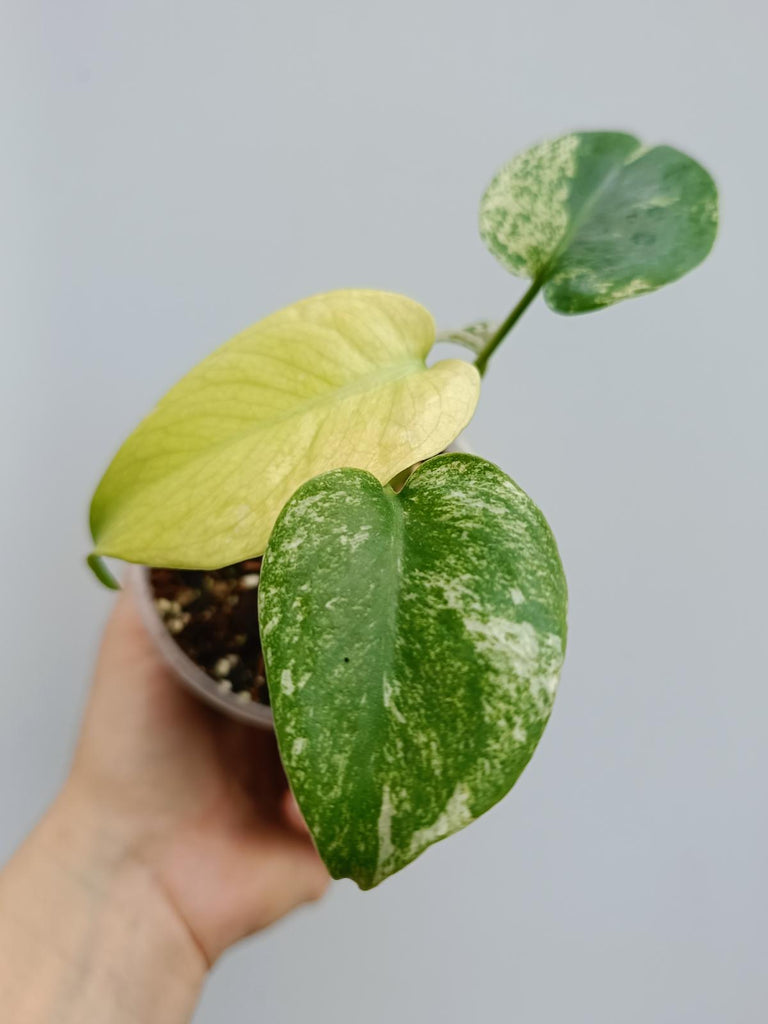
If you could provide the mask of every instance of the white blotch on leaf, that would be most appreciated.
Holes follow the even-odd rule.
[[[371,535],[371,525],[363,525],[356,534],[350,535],[343,534],[338,538],[341,544],[348,547],[351,553],[354,553],[359,546],[369,540]]]
[[[526,743],[528,736],[527,732],[523,726],[521,720],[517,719],[514,724],[512,730],[512,737],[515,742],[521,745]]]
[[[280,683],[282,691],[286,696],[290,696],[293,694],[295,687],[291,671],[288,669],[284,669],[281,674],[281,678]]]
[[[386,876],[388,863],[395,853],[391,835],[391,826],[394,809],[391,799],[388,785],[384,784],[382,792],[382,799],[378,822],[378,850],[377,865],[375,875],[375,882],[379,881]]]
[[[397,707],[394,698],[394,688],[392,683],[385,677],[383,681],[383,700],[385,708],[392,714],[396,721],[404,724],[406,719]]]
[[[619,286],[609,282],[603,284],[598,290],[598,301],[609,304],[642,294],[653,289],[655,285],[643,278],[637,277],[628,282],[627,284]]]
[[[484,620],[469,617],[464,620],[464,626],[473,638],[475,649],[487,656],[491,664],[506,668],[513,668],[519,678],[524,679],[537,672],[539,658],[539,637],[534,627],[528,622],[518,623],[502,617],[492,616]]]
[[[275,616],[265,622],[261,627],[261,631],[262,635],[267,635],[273,631],[279,624],[279,616]]]
[[[474,819],[469,807],[470,792],[465,784],[459,783],[441,813],[432,825],[415,831],[412,836],[409,848],[409,857],[414,856],[429,845],[455,832],[469,824]]]

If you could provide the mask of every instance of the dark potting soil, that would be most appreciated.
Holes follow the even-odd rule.
[[[257,558],[216,570],[151,569],[150,580],[155,606],[169,632],[188,657],[217,682],[221,690],[235,694],[244,702],[252,700],[268,706],[269,698],[258,624],[258,588],[262,558]]]

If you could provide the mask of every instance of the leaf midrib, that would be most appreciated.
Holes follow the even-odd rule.
[[[386,647],[379,676],[380,688],[380,702],[376,706],[385,728],[378,730],[379,735],[384,734],[386,739],[380,746],[381,760],[373,774],[374,779],[378,775],[377,791],[384,800],[384,789],[381,779],[381,774],[388,750],[392,712],[386,705],[384,685],[389,684],[392,702],[397,700],[396,677],[398,624],[404,575],[403,561],[405,548],[405,532],[403,499],[387,485],[382,492],[390,507],[392,528],[389,549],[389,584],[386,605],[388,612],[386,630],[382,630]],[[371,869],[374,880],[380,871],[381,849],[379,840],[376,850],[376,862]],[[403,490],[409,485],[407,481]]]
[[[155,487],[166,486],[178,473],[185,473],[202,459],[207,462],[215,458],[220,452],[265,429],[271,429],[277,425],[306,414],[312,410],[339,403],[349,398],[369,391],[372,393],[387,385],[429,369],[421,358],[413,358],[389,368],[386,372],[376,371],[293,407],[281,415],[250,421],[248,425],[212,444],[203,438],[199,449],[192,443],[190,456],[181,467],[175,467],[150,485],[150,490]],[[144,439],[150,439],[155,431],[166,431],[173,428],[175,421],[164,421],[159,417],[167,408],[155,410],[160,422],[152,424],[152,413],[146,423],[147,429]],[[115,467],[116,471],[111,482],[113,486],[137,463],[146,461],[146,456],[137,453],[134,458]],[[171,453],[166,445],[159,453],[158,457],[162,458],[189,451],[187,445]],[[97,529],[96,518],[92,506],[91,527],[94,536]],[[99,497],[98,491],[93,503],[94,508]],[[103,529],[103,522],[98,525]]]
[[[253,419],[242,430],[230,435],[221,445],[246,435],[255,428],[264,425],[273,425],[303,414],[315,408],[341,401],[348,397],[371,390],[421,371],[428,369],[423,359],[411,358],[406,361],[365,374],[339,387],[333,387],[322,393],[297,404],[281,414],[267,416],[262,419]],[[157,415],[167,412],[169,405],[156,409]],[[187,396],[178,396],[183,405],[188,401]],[[164,429],[174,425],[174,420],[163,425]]]

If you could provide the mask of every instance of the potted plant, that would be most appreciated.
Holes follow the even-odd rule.
[[[418,856],[427,846],[470,823],[507,793],[532,755],[551,711],[566,645],[566,582],[553,535],[537,506],[501,469],[477,456],[448,450],[472,417],[490,357],[540,290],[551,309],[566,314],[584,313],[654,289],[683,275],[706,257],[716,235],[717,193],[710,175],[691,158],[667,146],[646,147],[628,134],[586,131],[539,144],[501,168],[481,199],[480,233],[489,250],[513,273],[531,279],[527,291],[498,328],[482,323],[443,337],[471,348],[475,360],[448,359],[425,365],[436,338],[431,316],[413,300],[386,292],[347,290],[315,296],[273,314],[222,346],[184,377],[126,440],[100,482],[91,504],[92,568],[103,581],[113,584],[104,556],[155,568],[147,576],[168,644],[186,647],[210,691],[242,716],[251,696],[264,721],[271,715],[289,782],[329,872],[371,888]]]

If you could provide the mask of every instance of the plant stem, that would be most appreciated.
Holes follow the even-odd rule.
[[[484,375],[489,359],[499,345],[511,330],[541,289],[544,283],[544,276],[541,275],[533,280],[531,284],[518,303],[488,341],[476,359],[474,364],[481,376]]]

